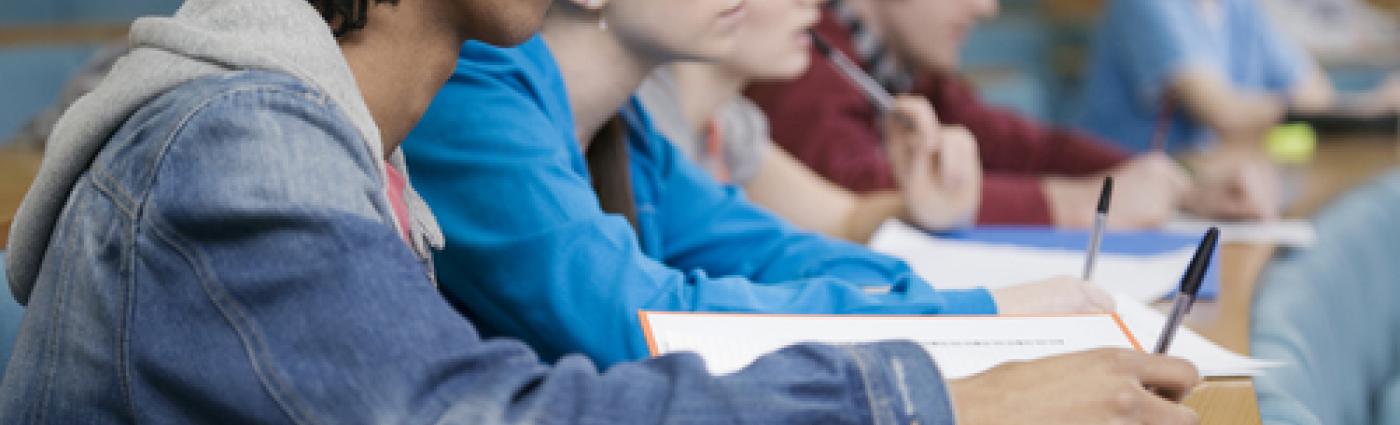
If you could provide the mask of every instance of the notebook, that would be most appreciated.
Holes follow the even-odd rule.
[[[1030,360],[1102,347],[1113,347],[1143,350],[1143,343],[1153,344],[1166,320],[1165,316],[1134,300],[1115,294],[1118,305],[1118,314],[958,316],[840,315],[807,315],[665,312],[641,311],[639,315],[648,346],[653,355],[692,351],[703,358],[712,374],[726,374],[739,370],[761,356],[789,345],[805,342],[852,344],[891,340],[910,340],[920,344],[934,358],[943,374],[951,379],[973,375],[1007,361]],[[1279,363],[1254,359],[1231,352],[1184,327],[1178,333],[1169,353],[1192,361],[1205,376],[1251,376]]]

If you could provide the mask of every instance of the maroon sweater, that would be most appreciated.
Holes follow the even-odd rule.
[[[916,81],[915,92],[928,98],[943,124],[965,126],[977,139],[985,174],[981,203],[977,218],[978,224],[1051,224],[1052,218],[1039,180],[1046,175],[1085,175],[1103,172],[1129,159],[1128,153],[1085,134],[1042,126],[1010,111],[983,104],[970,84],[953,75],[928,75]],[[746,94],[764,109],[770,120],[773,139],[789,152],[834,183],[859,192],[894,189],[897,184],[883,149],[875,106],[829,62],[814,50],[812,66],[801,78],[789,82],[761,84],[751,87]],[[854,50],[850,33],[828,11],[816,30],[850,56]]]

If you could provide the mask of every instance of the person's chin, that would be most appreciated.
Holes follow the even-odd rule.
[[[487,31],[477,31],[469,35],[469,39],[477,40],[497,47],[510,47],[518,45],[528,40],[537,33],[541,24],[542,16],[532,22],[528,19],[516,21],[510,24],[498,25]]]
[[[809,61],[801,61],[792,63],[766,70],[757,74],[753,79],[758,81],[775,82],[787,81],[796,79],[804,75],[808,67]]]

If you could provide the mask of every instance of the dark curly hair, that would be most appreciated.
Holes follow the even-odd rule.
[[[328,24],[332,25],[333,32],[336,38],[365,27],[369,2],[397,4],[399,0],[308,0],[321,14]]]

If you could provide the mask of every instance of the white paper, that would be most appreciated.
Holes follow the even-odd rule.
[[[883,224],[870,243],[871,249],[903,259],[920,276],[938,289],[952,289],[982,287],[992,289],[1042,280],[1056,276],[1080,277],[1086,254],[1081,250],[1048,249],[937,238],[894,219]],[[1180,249],[1154,255],[1136,255],[1099,253],[1092,281],[1108,290],[1125,294],[1136,300],[1149,301],[1162,298],[1178,286],[1181,276],[1194,253],[1195,246],[1187,246]]]
[[[649,312],[645,321],[655,354],[688,351],[700,354],[712,373],[724,374],[739,370],[761,356],[786,346],[802,342],[846,344],[893,340],[912,340],[920,343],[934,358],[945,376],[952,378],[969,376],[1007,361],[1030,360],[1101,347],[1132,348],[1127,335],[1109,315],[1046,316],[865,316],[843,315],[785,315],[666,313]],[[1181,328],[1168,353],[1192,361],[1204,376],[1250,376],[1279,364],[1238,355],[1211,342],[1190,329]],[[1146,305],[1115,293],[1120,318],[1144,350],[1151,350],[1166,320],[1164,316]]]
[[[704,359],[711,373],[724,374],[739,370],[764,354],[801,342],[818,342],[832,344],[850,344],[889,340],[911,340],[917,342],[932,355],[945,377],[958,378],[972,375],[1007,361],[1028,360],[1102,347],[1133,348],[1128,335],[1113,317],[1107,314],[1045,317],[982,316],[883,316],[700,314],[690,313],[647,313],[647,321],[657,354],[685,351],[696,352]]]
[[[1317,236],[1315,228],[1311,222],[1303,220],[1282,220],[1271,222],[1217,222],[1187,217],[1182,217],[1169,222],[1163,230],[1174,232],[1193,234],[1202,234],[1210,227],[1219,227],[1221,243],[1241,243],[1279,245],[1293,247],[1308,247],[1316,242]]]
[[[1210,341],[1198,333],[1183,327],[1176,334],[1167,354],[1191,360],[1204,376],[1252,376],[1261,373],[1263,369],[1279,366],[1279,362],[1256,359],[1238,354]],[[1118,315],[1146,350],[1153,350],[1166,322],[1166,316],[1147,305],[1136,301],[1122,294],[1114,294]]]

